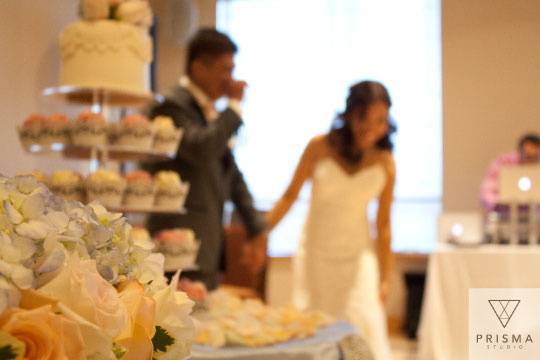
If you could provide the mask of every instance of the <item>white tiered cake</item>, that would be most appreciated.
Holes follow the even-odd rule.
[[[151,11],[146,1],[136,0],[121,3],[116,6],[108,8],[102,12],[82,6],[82,20],[69,25],[60,35],[61,64],[60,79],[60,84],[85,88],[101,88],[139,94],[148,94],[148,65],[152,59],[152,41],[148,33],[148,26],[151,22]]]

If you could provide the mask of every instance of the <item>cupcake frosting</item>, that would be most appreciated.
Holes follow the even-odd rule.
[[[117,172],[101,169],[93,173],[89,176],[89,180],[95,182],[123,182],[123,179]]]
[[[79,115],[77,119],[77,122],[88,123],[98,123],[103,124],[106,122],[105,121],[104,117],[100,114],[89,111],[84,111],[79,114]]]
[[[59,113],[55,113],[48,117],[48,121],[52,123],[59,124],[67,124],[69,123],[69,119],[65,114]]]
[[[172,244],[170,243],[179,244],[192,244],[195,240],[195,235],[192,229],[183,229],[177,228],[179,229],[175,229],[163,230],[158,233],[156,237],[156,241]]]
[[[46,121],[47,117],[41,114],[32,114],[24,121],[23,126],[26,127],[32,126],[41,125]]]
[[[173,171],[161,171],[157,173],[156,178],[157,185],[161,188],[176,188],[181,187],[181,179],[178,173],[177,173]]]
[[[121,119],[121,124],[126,125],[149,125],[150,123],[147,117],[144,116],[139,114],[133,114],[135,115],[130,115],[126,116]]]
[[[136,171],[133,171],[128,174],[127,173],[126,180],[129,182],[145,182],[150,183],[152,182],[152,178],[150,174],[145,171],[140,170]]]
[[[152,125],[156,131],[171,131],[176,130],[176,128],[172,119],[172,118],[165,116],[157,116],[153,121]]]
[[[51,178],[51,186],[70,185],[76,185],[80,184],[82,179],[81,175],[74,171],[68,170],[58,171],[54,172]]]

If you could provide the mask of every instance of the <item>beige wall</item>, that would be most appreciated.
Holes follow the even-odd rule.
[[[158,52],[157,59],[157,71],[156,75],[157,79],[157,92],[163,93],[177,82],[179,78],[184,72],[185,39],[196,30],[198,26],[214,26],[216,9],[215,0],[152,0],[152,6],[158,20],[157,43]],[[191,25],[178,26],[178,22]],[[175,8],[173,1],[178,4]],[[177,29],[184,30],[180,33]]]
[[[513,149],[516,140],[523,132],[533,130],[540,131],[540,0],[442,0],[443,117],[444,121],[444,210],[457,210],[474,209],[478,207],[478,188],[484,172],[492,158],[502,152]]]
[[[35,168],[42,169],[61,166],[68,167],[78,166],[73,163],[62,164],[58,161],[32,156],[24,153],[20,147],[16,133],[16,128],[30,113],[39,111],[52,112],[61,110],[62,104],[44,98],[40,95],[42,88],[58,84],[59,54],[57,39],[62,28],[77,18],[76,2],[61,0],[35,1],[31,0],[9,0],[0,2],[0,13],[2,17],[0,24],[0,48],[2,52],[0,59],[0,102],[1,120],[0,143],[0,173],[11,175],[23,171],[29,171]]]

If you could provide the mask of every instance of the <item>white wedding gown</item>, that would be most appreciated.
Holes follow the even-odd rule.
[[[368,344],[376,360],[387,360],[391,358],[384,309],[379,297],[379,281],[378,262],[373,250],[367,214],[368,203],[380,194],[386,182],[386,174],[382,165],[374,165],[363,169],[349,176],[332,158],[324,158],[316,164],[313,176],[310,207],[302,236],[294,263],[294,279],[293,296],[295,305],[303,309],[323,310],[339,319],[344,319],[357,327]]]

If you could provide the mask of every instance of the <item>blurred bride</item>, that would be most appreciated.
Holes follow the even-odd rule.
[[[390,133],[395,129],[389,122],[390,96],[383,85],[373,81],[363,81],[351,87],[346,103],[345,111],[337,117],[329,133],[313,138],[306,147],[287,190],[266,217],[270,228],[275,227],[294,203],[304,183],[308,179],[312,181],[311,201],[301,240],[294,261],[294,303],[301,308],[322,310],[340,319],[344,319],[358,327],[377,360],[386,360],[391,358],[383,304],[388,293],[391,262],[391,244],[390,214],[395,176],[395,166],[391,151]],[[372,239],[367,215],[368,203],[378,197],[378,208],[376,222],[376,238]]]

